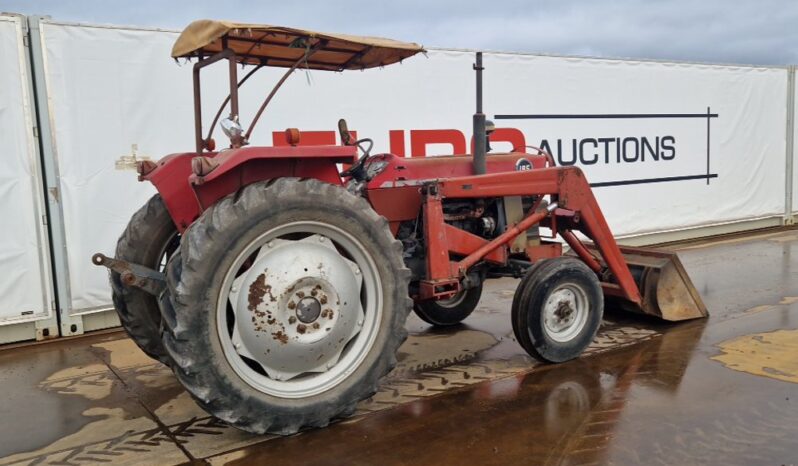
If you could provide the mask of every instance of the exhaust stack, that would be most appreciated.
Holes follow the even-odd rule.
[[[473,116],[473,171],[475,175],[486,174],[486,153],[487,149],[486,118],[482,108],[482,73],[483,69],[482,62],[482,52],[476,52],[476,61],[472,68],[476,71],[476,112]]]

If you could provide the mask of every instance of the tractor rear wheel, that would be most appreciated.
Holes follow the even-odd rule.
[[[514,332],[520,344],[531,356],[544,361],[558,363],[578,357],[593,340],[601,322],[603,314],[604,302],[600,283],[594,272],[579,259],[570,257],[561,257],[543,261],[538,267],[534,266],[524,278],[516,291],[515,314],[513,321]]]
[[[482,294],[482,283],[472,288],[462,290],[451,298],[439,300],[431,300],[419,302],[414,305],[414,311],[423,321],[436,326],[451,326],[456,325],[464,320],[476,309]]]
[[[336,186],[312,179],[283,178],[249,185],[206,210],[184,235],[180,251],[168,266],[169,305],[164,305],[164,345],[174,360],[173,369],[178,379],[205,410],[236,427],[254,433],[293,434],[303,427],[325,427],[332,419],[353,414],[356,403],[376,393],[378,380],[395,366],[397,349],[407,336],[404,323],[412,303],[408,295],[409,271],[403,264],[401,243],[392,236],[386,220],[378,215],[364,199]]]
[[[158,270],[163,270],[171,254],[178,248],[180,239],[174,224],[160,196],[156,194],[140,209],[132,217],[127,227],[117,242],[115,258]],[[148,356],[165,364],[170,365],[170,359],[163,346],[161,338],[161,316],[156,297],[138,288],[125,286],[116,272],[111,272],[110,277],[113,303],[123,327],[131,338]]]

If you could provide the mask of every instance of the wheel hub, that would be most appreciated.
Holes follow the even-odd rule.
[[[305,297],[300,299],[299,303],[296,306],[296,315],[299,320],[304,323],[312,323],[318,318],[321,313],[321,303],[314,297]]]
[[[300,240],[273,240],[260,249],[251,267],[237,277],[230,290],[229,301],[235,316],[235,323],[231,337],[233,346],[238,354],[258,364],[271,379],[281,381],[289,380],[303,373],[327,371],[337,363],[347,343],[358,334],[363,325],[364,313],[360,301],[362,277],[356,264],[342,256],[329,239],[321,235],[312,235]]]
[[[550,294],[544,305],[543,312],[544,328],[549,337],[556,341],[563,342],[569,341],[581,331],[587,319],[588,308],[586,292],[578,286],[573,284],[567,284],[556,289]]]
[[[559,326],[564,328],[572,322],[574,317],[575,311],[573,305],[575,304],[569,300],[561,300],[558,304],[557,308],[554,312],[554,319],[555,323]]]

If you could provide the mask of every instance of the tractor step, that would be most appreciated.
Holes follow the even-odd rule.
[[[101,253],[97,253],[92,256],[92,263],[98,266],[103,266],[114,272],[118,273],[123,284],[139,288],[148,293],[158,297],[166,287],[166,278],[165,274],[141,265],[132,263],[122,260],[108,257]]]
[[[432,281],[428,280],[423,280],[419,282],[419,299],[424,300],[431,299],[435,300],[452,298],[454,296],[461,290],[460,279],[448,279],[446,280],[436,280]]]

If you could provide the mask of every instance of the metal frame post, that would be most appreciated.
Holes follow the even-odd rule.
[[[233,50],[225,47],[223,50],[207,58],[202,58],[194,64],[192,72],[193,74],[193,94],[194,106],[195,128],[195,137],[196,153],[201,154],[205,148],[205,142],[202,137],[202,123],[201,86],[200,73],[201,69],[223,59],[228,59],[230,62],[229,68],[230,92],[229,96],[232,110],[237,116],[238,108],[238,88]]]
[[[796,66],[791,64],[788,68],[787,80],[786,127],[786,147],[785,180],[785,209],[783,221],[784,225],[792,225],[796,222],[793,213],[793,200],[794,160],[795,156],[794,149],[795,119],[795,78]]]
[[[64,217],[54,133],[52,125],[51,105],[46,78],[46,70],[41,23],[49,17],[31,16],[28,20],[28,24],[32,73],[37,126],[39,137],[39,147],[44,179],[48,223],[56,298],[61,336],[69,336],[83,333],[83,319],[79,316],[70,316],[71,296]]]
[[[59,332],[57,308],[53,288],[52,267],[50,253],[50,243],[47,231],[47,218],[45,205],[39,142],[39,132],[32,77],[30,36],[27,17],[20,15],[8,15],[15,17],[15,21],[19,28],[19,59],[24,89],[22,89],[24,101],[29,140],[33,142],[33,147],[29,149],[29,163],[35,191],[35,217],[40,223],[36,224],[39,263],[41,268],[42,303],[49,316],[35,320],[0,326],[0,344],[33,339],[42,340],[57,337]]]
[[[479,175],[486,173],[486,153],[487,149],[486,120],[482,105],[483,101],[483,90],[482,73],[483,69],[482,58],[482,52],[476,52],[475,63],[473,68],[476,72],[476,112],[473,116],[473,138],[474,142],[473,155],[473,170],[474,174]]]

